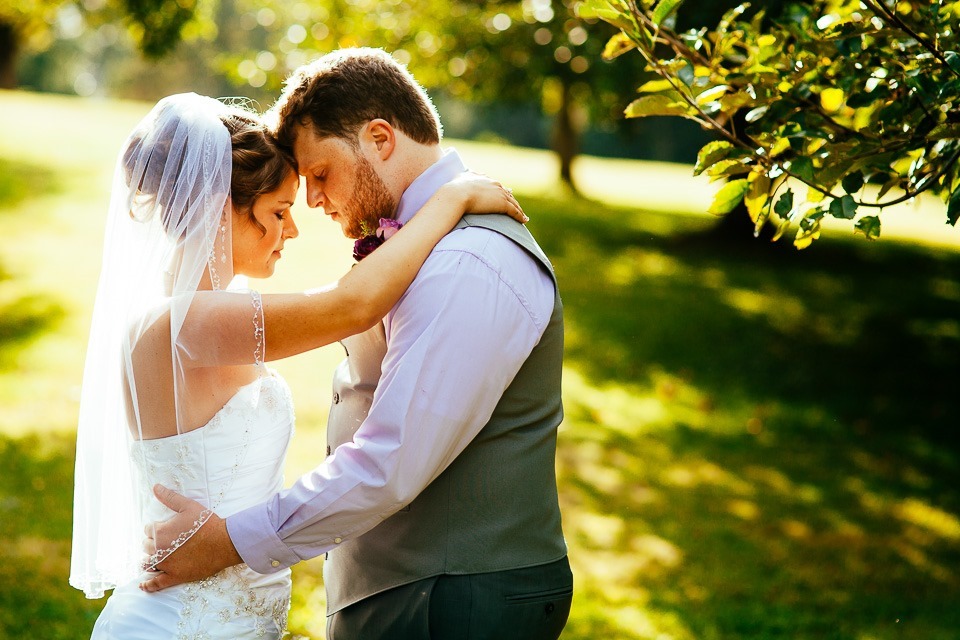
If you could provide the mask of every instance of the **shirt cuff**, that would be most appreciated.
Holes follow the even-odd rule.
[[[295,564],[301,560],[278,536],[269,514],[268,503],[262,503],[235,514],[226,519],[227,532],[237,551],[246,564],[257,573],[264,574],[276,573]]]

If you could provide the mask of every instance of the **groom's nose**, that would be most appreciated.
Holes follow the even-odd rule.
[[[318,185],[307,183],[307,203],[309,207],[313,208],[324,207],[325,199],[323,191]]]

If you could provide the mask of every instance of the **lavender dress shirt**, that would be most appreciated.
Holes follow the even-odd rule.
[[[475,227],[452,231],[438,244],[403,297],[383,321],[388,348],[370,411],[351,442],[341,445],[324,462],[267,501],[227,518],[227,530],[242,559],[255,571],[268,574],[329,551],[345,540],[362,535],[408,504],[458,456],[488,421],[501,396],[542,335],[553,311],[555,295],[553,280],[519,246],[495,232]],[[457,152],[450,150],[411,184],[399,202],[397,220],[407,222],[439,188],[466,169]]]

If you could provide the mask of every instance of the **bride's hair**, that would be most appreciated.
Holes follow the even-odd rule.
[[[253,206],[258,198],[279,188],[283,182],[295,169],[289,157],[283,153],[261,119],[254,113],[237,106],[229,106],[221,119],[231,135],[232,156],[231,199],[235,211],[246,213],[250,221],[264,232],[264,228],[255,218],[252,211]]]
[[[158,131],[154,126],[149,125],[136,130],[130,137],[123,154],[123,167],[127,183],[131,188],[130,217],[138,221],[147,222],[159,211],[164,228],[171,234],[181,235],[184,231],[181,227],[184,206],[188,203],[183,200],[184,187],[191,192],[191,200],[202,196],[197,191],[204,182],[200,176],[183,175],[186,144],[172,144],[176,137],[183,135],[177,126]],[[230,193],[233,210],[246,214],[251,223],[265,231],[253,215],[253,206],[259,197],[277,189],[295,168],[291,158],[282,151],[264,123],[256,113],[238,105],[224,105],[218,116],[230,135],[232,163]],[[136,188],[132,183],[136,178]]]

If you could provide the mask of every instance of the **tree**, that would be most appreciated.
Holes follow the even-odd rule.
[[[710,210],[722,215],[744,202],[757,233],[767,224],[775,225],[777,239],[791,226],[796,229],[794,244],[803,249],[819,236],[825,215],[851,221],[856,231],[871,239],[880,237],[882,209],[928,191],[939,195],[947,206],[946,221],[953,226],[960,217],[960,57],[956,24],[960,14],[960,1],[894,0],[820,0],[788,5],[777,20],[765,22],[763,11],[747,17],[747,3],[729,11],[714,29],[675,30],[676,12],[684,0],[587,0],[579,7],[581,17],[602,19],[621,30],[608,41],[603,56],[609,60],[636,51],[656,78],[638,88],[640,96],[625,109],[626,117],[672,116],[691,119],[719,136],[701,149],[694,172],[726,180]]]
[[[64,0],[11,0],[0,6],[0,88],[12,88],[16,86],[16,59],[24,46],[42,46],[49,41],[50,25],[54,22],[57,9]]]
[[[579,140],[587,122],[612,122],[618,120],[625,101],[618,93],[624,75],[636,77],[643,69],[641,63],[613,66],[600,58],[604,44],[616,31],[601,21],[579,19],[574,12],[576,0],[524,0],[520,2],[456,2],[451,13],[452,19],[444,25],[444,39],[452,43],[448,77],[444,85],[453,95],[479,102],[503,101],[526,102],[536,99],[544,113],[553,117],[551,147],[558,156],[561,180],[576,191],[571,166],[579,152]]]
[[[617,67],[599,59],[604,43],[616,30],[599,20],[584,21],[573,15],[574,0],[328,0],[323,3],[244,2],[248,23],[265,35],[254,48],[234,58],[225,68],[239,81],[278,89],[282,78],[299,63],[336,48],[346,46],[381,46],[407,65],[424,86],[450,96],[480,104],[509,102],[535,104],[555,121],[551,145],[559,158],[561,179],[573,186],[572,163],[578,152],[578,140],[587,118],[597,122],[617,122],[625,102],[618,92],[625,71],[622,63]],[[631,67],[636,74],[643,69],[639,61]]]
[[[24,49],[43,49],[51,42],[54,26],[65,10],[80,18],[81,9],[101,20],[118,20],[126,23],[141,52],[148,58],[159,58],[166,54],[180,42],[184,29],[194,18],[197,11],[197,0],[114,0],[111,4],[99,1],[85,3],[90,9],[69,0],[5,0],[0,7],[0,88],[12,88],[17,85],[16,74],[16,60]]]

